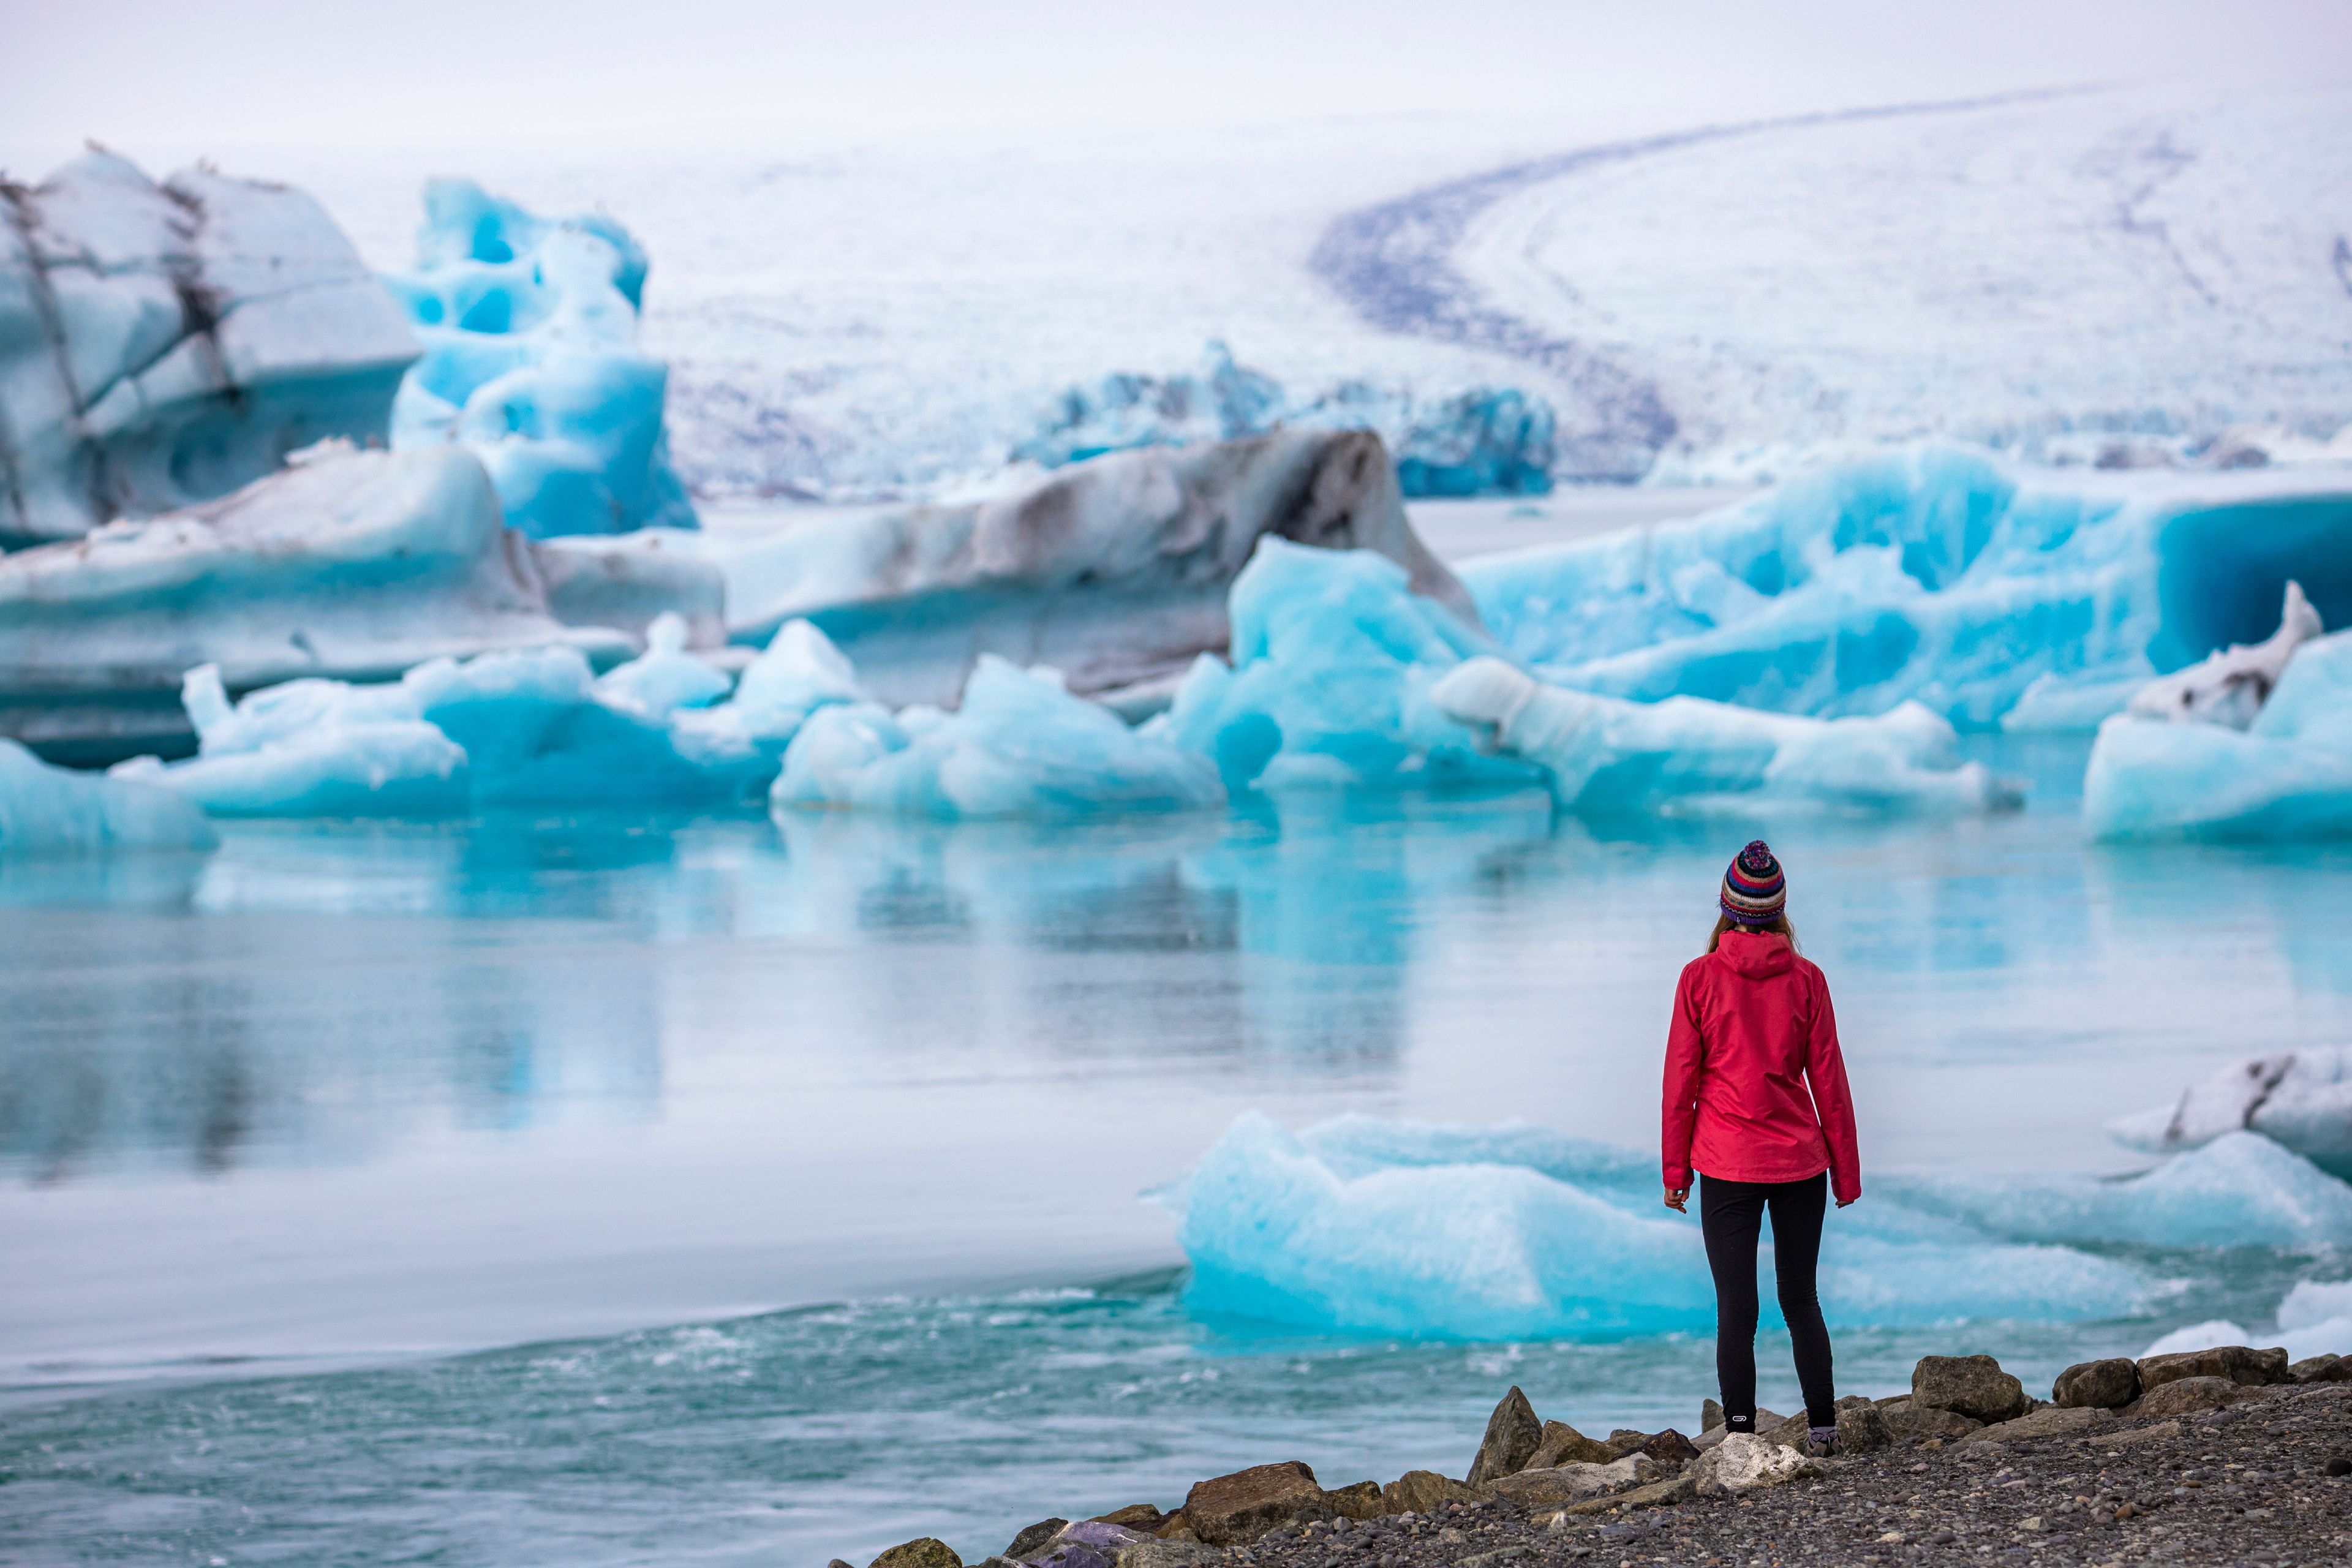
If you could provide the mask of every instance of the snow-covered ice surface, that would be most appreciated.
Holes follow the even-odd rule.
[[[287,453],[334,436],[382,441],[395,385],[419,348],[384,289],[315,200],[284,184],[226,177],[201,163],[156,184],[128,160],[95,148],[29,187],[0,183],[0,544],[76,536],[116,516],[144,516],[215,498],[275,470]]]
[[[2274,689],[2243,731],[2221,723],[2176,722],[2124,712],[2101,724],[2084,779],[2084,820],[2091,834],[2108,840],[2180,836],[2228,838],[2292,838],[2352,833],[2352,632],[2338,632],[2296,647]]]
[[[663,420],[668,367],[635,348],[648,258],[626,229],[603,212],[560,219],[542,219],[464,179],[428,181],[413,268],[385,278],[426,347],[404,376],[393,411],[392,443],[403,448],[457,441],[477,453],[491,474],[508,525],[537,538],[695,526],[695,514],[669,462]]]
[[[217,841],[200,810],[173,794],[143,784],[110,779],[47,765],[15,742],[0,739],[0,859],[17,860],[34,857],[96,853],[119,849],[204,849]]]
[[[2352,181],[2352,94],[2339,89],[2204,97],[2133,89],[2062,93],[1913,112],[1824,116],[1625,145],[1600,155],[1540,162],[1396,204],[1401,228],[1414,216],[1445,216],[1384,258],[1429,296],[1394,312],[1399,326],[1485,336],[1620,374],[1617,469],[1664,476],[1769,476],[1811,443],[1937,433],[2011,447],[2029,456],[2121,460],[2187,449],[2240,423],[2281,423],[2323,437],[2352,419],[2352,315],[2347,315],[2342,193]],[[1380,305],[1383,279],[1363,264],[1382,237],[1368,216],[1334,237],[1327,269]]]
[[[652,256],[641,348],[671,363],[671,434],[681,475],[703,493],[898,494],[996,468],[1067,388],[1118,371],[1167,374],[1194,364],[1210,339],[1297,392],[1360,379],[1432,400],[1481,385],[1521,388],[1559,411],[1559,474],[1706,469],[1743,477],[1822,440],[1942,433],[2089,461],[2113,439],[2171,452],[2245,420],[2305,425],[2315,439],[2352,420],[2338,195],[2352,179],[2352,120],[2341,93],[2280,91],[2221,100],[2151,88],[1626,141],[1598,126],[1376,117],[1204,133],[1016,134],[553,162],[484,147],[470,173],[537,211],[609,210]],[[290,157],[285,173],[323,198],[378,266],[405,265],[421,167]]]
[[[2352,475],[2336,473],[2112,475],[2015,465],[1977,447],[1927,442],[1844,454],[1706,517],[1482,559],[1462,568],[1487,626],[1509,651],[1562,685],[1645,700],[1683,694],[1818,716],[1877,713],[1915,700],[1966,727],[2088,731],[2150,680],[2232,643],[2259,644],[2275,629],[2286,583],[2299,581],[2327,625],[2352,623]]]

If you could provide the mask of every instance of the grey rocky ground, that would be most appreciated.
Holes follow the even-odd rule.
[[[1695,1446],[1678,1434],[1616,1433],[1605,1443],[1538,1418],[1516,1388],[1498,1407],[1467,1468],[1478,1487],[1419,1471],[1381,1488],[1368,1481],[1327,1490],[1303,1464],[1265,1465],[1200,1483],[1175,1511],[1140,1503],[1097,1521],[1047,1521],[1023,1532],[989,1568],[1615,1568],[1666,1563],[1700,1568],[1774,1568],[1786,1564],[2033,1564],[2036,1568],[2170,1563],[2294,1568],[2352,1563],[2352,1364],[2285,1366],[2284,1352],[2235,1350],[2072,1368],[2053,1390],[2062,1405],[2032,1400],[1988,1358],[1928,1358],[1906,1399],[1842,1401],[1840,1432],[1853,1452],[1830,1461],[1805,1460],[1785,1445],[1802,1436],[1799,1421],[1757,1440],[1710,1430]],[[945,1544],[926,1539],[885,1552],[873,1568],[961,1568]],[[1983,1409],[1992,1421],[1958,1414],[1961,1405]]]

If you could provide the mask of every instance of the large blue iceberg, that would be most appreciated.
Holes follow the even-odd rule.
[[[1974,448],[1927,443],[1835,461],[1704,518],[1471,562],[1461,570],[1487,626],[1506,648],[1550,681],[1649,702],[1681,694],[1820,717],[1879,713],[1916,700],[1963,727],[2089,731],[2149,679],[2268,633],[2285,582],[2299,578],[2329,625],[2352,618],[2352,481],[2333,474],[2151,476],[2019,471]]]
[[[1239,1120],[1164,1200],[1179,1217],[1178,1237],[1193,1266],[1188,1302],[1204,1316],[1255,1319],[1346,1332],[1442,1340],[1600,1339],[1711,1329],[1714,1297],[1696,1225],[1658,1208],[1656,1163],[1640,1152],[1524,1126],[1463,1130],[1347,1116],[1293,1133],[1255,1112]],[[2214,1248],[2242,1245],[2332,1248],[2352,1242],[2352,1188],[2261,1138],[2242,1133],[2121,1183],[2084,1177],[1878,1177],[1870,1202],[1838,1215],[1824,1241],[1822,1297],[1831,1321],[1848,1325],[1914,1325],[1961,1320],[2084,1321],[2129,1315],[2159,1299],[2160,1279],[2085,1247]]]
[[[1341,786],[1392,788],[1522,784],[1546,784],[1566,806],[1599,813],[1795,802],[1869,810],[1989,811],[2015,804],[2011,789],[1955,756],[1952,727],[1916,704],[1881,717],[1828,721],[1685,699],[1649,705],[1546,687],[1487,651],[1492,645],[1438,603],[1410,592],[1402,568],[1368,552],[1311,552],[1267,538],[1234,585],[1232,664],[1203,655],[1160,722],[1182,747],[1213,759],[1230,791]]]
[[[492,476],[509,525],[534,537],[621,532],[646,527],[693,528],[698,521],[669,460],[663,420],[668,368],[635,347],[647,265],[644,251],[622,226],[601,214],[554,221],[540,218],[463,179],[428,182],[415,269],[385,279],[426,345],[425,356],[406,374],[393,412],[392,437],[395,447],[458,441],[477,451]]]
[[[1475,387],[1436,399],[1423,399],[1361,382],[1343,383],[1311,397],[1293,398],[1276,379],[1236,363],[1224,342],[1211,342],[1200,372],[1157,376],[1118,372],[1063,392],[1042,418],[1037,433],[1013,448],[1013,458],[1053,468],[1116,451],[1239,438],[1284,427],[1328,430],[1366,429],[1379,433],[1392,454],[1403,495],[1412,498],[1543,494],[1551,489],[1556,416],[1545,399],[1511,388]]]

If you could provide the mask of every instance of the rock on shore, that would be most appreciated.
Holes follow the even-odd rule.
[[[1541,1417],[1520,1388],[1505,1394],[1459,1481],[1426,1470],[1328,1489],[1298,1460],[1257,1466],[1200,1482],[1171,1513],[1145,1503],[1076,1524],[1053,1518],[1022,1531],[985,1568],[1566,1568],[1593,1562],[1900,1563],[2000,1560],[2063,1565],[2126,1562],[2329,1563],[2352,1561],[2352,1390],[2340,1386],[2345,1363],[2326,1356],[2289,1368],[2283,1352],[2226,1346],[2187,1355],[2084,1363],[2060,1374],[2050,1403],[2034,1399],[1990,1356],[1926,1358],[1906,1396],[1840,1401],[1841,1456],[1822,1460],[1803,1454],[1804,1417],[1777,1419],[1762,1435],[1728,1434],[1713,1423],[1696,1443],[1677,1432],[1616,1431],[1604,1442]],[[964,1568],[944,1543],[926,1537],[887,1551],[869,1568]]]

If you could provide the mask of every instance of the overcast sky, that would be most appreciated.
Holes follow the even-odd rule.
[[[1635,128],[2054,84],[2189,77],[2232,85],[2352,76],[2352,5],[2335,0],[1984,0],[1935,6],[1881,0],[1669,0],[1650,5],[1529,0],[1184,0],[1181,4],[841,0],[817,5],[735,0],[574,0],[551,5],[494,0],[0,0],[0,37],[11,59],[0,108],[0,146],[20,174],[68,155],[87,135],[160,157],[285,146],[430,147],[480,141],[615,143],[817,137],[1006,124],[1228,123],[1339,114],[1486,110]]]

